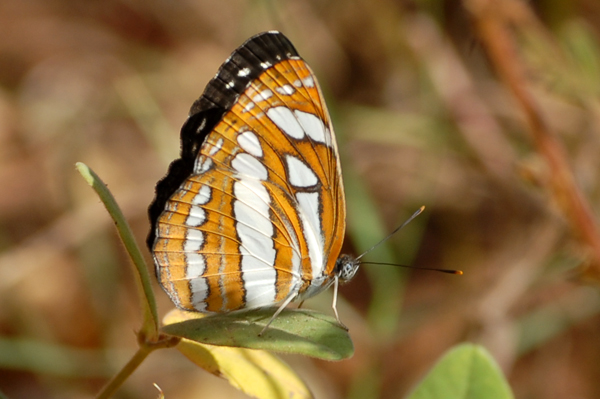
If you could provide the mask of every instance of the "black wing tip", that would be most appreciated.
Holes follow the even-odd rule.
[[[299,58],[297,51],[288,38],[282,33],[278,31],[266,31],[258,34],[248,39],[232,53],[220,67],[216,75],[207,85],[201,97],[195,101],[190,110],[190,115],[212,108],[218,107],[225,111],[230,109],[250,83],[257,78],[268,68],[284,60],[292,58]]]

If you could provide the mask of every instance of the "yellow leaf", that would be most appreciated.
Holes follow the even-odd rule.
[[[193,362],[213,374],[229,381],[231,385],[254,397],[262,399],[276,399],[289,398],[300,399],[313,397],[303,381],[282,361],[274,355],[265,351],[207,345],[188,340],[183,338],[176,348]]]

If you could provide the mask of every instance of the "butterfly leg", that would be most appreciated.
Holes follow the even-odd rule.
[[[334,312],[337,322],[347,331],[349,330],[341,321],[338,314],[337,309],[337,304],[338,284],[339,286],[338,280],[338,276],[335,276],[334,281],[334,290],[332,308]]]
[[[297,291],[293,291],[284,301],[277,310],[267,323],[265,326],[258,335],[258,336],[262,336],[262,335],[267,329],[272,322],[283,310],[284,308],[298,296],[298,292]]]

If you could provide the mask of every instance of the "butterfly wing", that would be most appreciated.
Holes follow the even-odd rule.
[[[191,310],[219,312],[275,304],[293,295],[316,291],[330,282],[345,232],[345,207],[340,168],[335,139],[326,107],[314,74],[285,37],[280,32],[266,32],[250,39],[232,54],[193,106],[181,134],[182,147],[181,158],[173,162],[166,177],[158,184],[156,197],[149,210],[152,223],[148,244],[153,253],[159,281],[178,307]]]

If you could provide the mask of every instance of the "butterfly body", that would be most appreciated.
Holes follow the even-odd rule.
[[[173,162],[166,177],[157,184],[156,197],[149,210],[152,226],[147,243],[153,253],[159,283],[179,308],[204,312],[223,312],[283,304],[313,296],[341,280],[346,281],[354,275],[359,264],[346,257],[338,258],[344,237],[346,209],[337,145],[326,106],[315,76],[285,36],[278,32],[265,32],[250,39],[233,52],[193,106],[181,133],[181,158]]]

